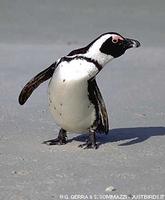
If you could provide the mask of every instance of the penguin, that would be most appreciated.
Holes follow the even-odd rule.
[[[74,132],[81,133],[79,132],[89,133],[89,136],[85,143],[78,146],[85,148],[92,148],[97,149],[98,145],[96,141],[96,133],[103,133],[107,134],[109,131],[109,124],[107,110],[102,96],[96,81],[96,76],[108,62],[123,55],[126,51],[126,50],[134,47],[136,48],[140,46],[140,42],[134,39],[131,39],[124,37],[118,33],[114,32],[108,32],[99,36],[85,47],[73,50],[67,55],[61,58],[30,80],[23,88],[19,96],[19,102],[22,106],[27,100],[35,89],[42,83],[50,79],[48,86],[48,94],[49,108],[54,118],[57,125],[61,128],[56,139],[46,141],[42,142],[49,145],[63,144],[67,144],[67,133]]]

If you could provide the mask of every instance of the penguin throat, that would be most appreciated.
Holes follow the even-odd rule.
[[[102,66],[106,65],[106,64],[114,58],[113,56],[105,54],[99,51],[93,51],[89,50],[89,51],[82,56],[84,56],[91,59],[96,61],[97,62]]]

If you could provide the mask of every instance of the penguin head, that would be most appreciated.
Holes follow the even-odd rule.
[[[81,55],[85,56],[96,61],[101,65],[103,66],[104,65],[108,62],[114,58],[120,57],[120,56],[124,54],[126,50],[131,48],[136,47],[136,48],[140,46],[140,44],[137,40],[126,38],[115,32],[109,32],[101,35],[85,47],[78,49],[74,50],[68,54],[68,56]]]
[[[120,56],[124,54],[126,50],[132,48],[136,48],[140,46],[140,44],[137,40],[133,39],[126,38],[117,33],[113,32],[111,32],[103,34],[96,39],[91,43],[88,46],[88,51],[86,52],[86,56],[93,58],[93,59],[98,61],[99,63],[103,65],[105,64],[114,58],[120,57]]]
[[[115,58],[119,57],[124,54],[126,50],[135,47],[139,47],[140,45],[140,44],[137,40],[126,38],[125,38],[117,33],[112,33],[110,34],[106,34],[102,36],[97,40],[103,40],[100,48],[100,52],[106,54],[106,55],[110,55],[114,57]]]

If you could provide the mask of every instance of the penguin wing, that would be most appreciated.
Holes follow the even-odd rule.
[[[22,90],[19,96],[18,100],[21,106],[22,105],[27,101],[27,100],[35,89],[42,83],[46,81],[51,78],[53,74],[56,67],[57,67],[57,63],[56,62],[54,63],[50,66],[38,74],[27,83]]]
[[[108,116],[106,109],[105,104],[100,91],[98,87],[95,79],[93,79],[89,81],[89,88],[91,95],[89,96],[94,104],[96,109],[97,117],[96,124],[97,122],[97,129],[99,132],[103,132],[107,134],[108,134],[109,129]]]

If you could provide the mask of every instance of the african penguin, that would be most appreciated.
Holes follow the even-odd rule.
[[[96,75],[100,72],[104,65],[113,59],[123,55],[127,49],[140,46],[140,44],[137,40],[126,38],[115,32],[109,32],[101,35],[85,47],[71,51],[68,55],[63,57],[43,71],[41,72],[28,82],[22,90],[19,97],[19,102],[22,106],[29,97],[33,91],[35,89],[43,82],[51,78],[48,88],[48,97],[50,110],[58,126],[61,126],[58,137],[55,139],[43,142],[50,145],[57,144],[63,144],[67,143],[67,132],[88,132],[89,136],[88,140],[80,146],[84,148],[97,148],[96,137],[96,132],[108,134],[109,128],[108,117],[104,101],[96,82]]]

